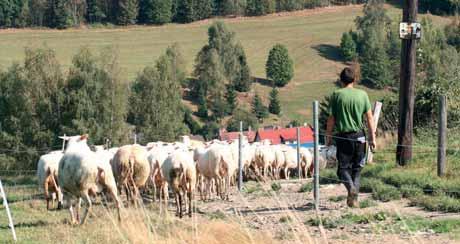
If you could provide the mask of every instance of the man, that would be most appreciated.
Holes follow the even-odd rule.
[[[347,205],[350,207],[356,207],[358,203],[358,197],[360,182],[360,173],[365,164],[367,146],[363,123],[363,116],[367,118],[369,136],[368,140],[372,150],[376,147],[375,136],[375,128],[369,98],[365,91],[354,88],[357,75],[353,69],[349,68],[345,68],[340,74],[340,78],[343,88],[333,92],[330,107],[331,116],[327,120],[327,145],[332,145],[332,138],[336,140],[338,167],[337,174],[339,178],[348,190]],[[333,130],[336,134],[333,136]]]

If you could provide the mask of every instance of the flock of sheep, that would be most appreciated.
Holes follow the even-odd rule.
[[[54,151],[40,157],[37,168],[39,186],[43,188],[48,210],[51,202],[53,208],[56,198],[60,209],[64,203],[69,207],[72,224],[84,223],[92,205],[92,198],[102,192],[115,203],[119,219],[121,219],[120,210],[123,204],[119,196],[125,192],[128,203],[136,205],[141,201],[140,192],[153,191],[153,200],[159,198],[160,204],[168,205],[169,188],[174,196],[176,204],[176,213],[180,218],[188,209],[188,215],[192,216],[192,205],[195,190],[199,193],[202,200],[210,199],[213,193],[223,199],[228,199],[230,186],[234,185],[238,169],[238,161],[239,149],[238,142],[226,142],[216,140],[204,143],[189,140],[188,137],[184,137],[182,142],[169,143],[157,142],[149,143],[145,146],[137,145],[126,145],[119,148],[105,149],[101,146],[96,146],[93,152],[87,144],[87,135],[60,138],[68,142],[65,151]],[[258,142],[251,144],[244,142],[242,146],[242,161],[244,173],[246,177],[250,172],[261,179],[280,179],[282,175],[285,179],[289,179],[291,170],[297,169],[297,150],[286,145],[272,145],[266,142]],[[303,174],[307,176],[312,167],[313,157],[310,150],[301,148],[300,153],[300,164]],[[325,150],[321,153],[320,166],[324,168],[329,160],[334,159],[335,153],[331,150]],[[82,200],[86,207],[82,218],[78,215]],[[185,201],[186,209],[182,209]]]

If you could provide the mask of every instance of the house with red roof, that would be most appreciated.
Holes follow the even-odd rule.
[[[219,139],[222,141],[228,141],[228,142],[236,140],[239,138],[239,132],[228,132],[224,129],[221,129],[219,132]],[[246,137],[249,143],[253,143],[255,140],[256,132],[252,130],[251,131],[250,127],[248,131],[243,131],[244,138],[245,137]]]
[[[280,144],[292,144],[297,143],[297,126],[292,128],[285,128],[263,129],[259,129],[256,134],[255,141],[263,141],[267,140],[271,142],[271,144],[275,145]],[[307,126],[300,127],[300,144],[304,144],[313,143],[314,138],[313,137],[313,131],[311,127]]]

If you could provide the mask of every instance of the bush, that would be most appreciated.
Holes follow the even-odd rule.
[[[313,189],[313,184],[311,183],[306,183],[302,184],[302,185],[299,190],[300,193],[311,192]]]
[[[372,196],[375,200],[379,200],[383,202],[387,202],[393,200],[397,200],[401,199],[401,194],[397,188],[393,186],[382,183],[378,183],[373,186],[372,187]]]
[[[346,196],[342,195],[338,196],[333,196],[329,198],[329,201],[336,202],[340,202],[346,199]]]
[[[280,183],[276,182],[275,182],[271,184],[271,189],[276,192],[279,192],[277,191],[281,190],[282,187]]]
[[[254,114],[242,109],[237,108],[239,109],[236,109],[233,115],[230,119],[227,124],[227,131],[232,132],[234,132],[239,131],[240,127],[240,121],[244,122],[243,123],[243,130],[246,131],[251,127],[251,130],[257,130],[258,126],[257,118],[254,115]]]
[[[424,194],[423,190],[417,187],[418,186],[410,185],[405,185],[400,188],[400,192],[401,191],[403,197],[406,198],[411,198],[420,196]]]
[[[273,80],[275,85],[280,87],[284,86],[293,78],[294,72],[294,66],[293,61],[290,57],[287,48],[283,45],[277,44],[270,50],[266,64],[266,74],[268,78]]]
[[[365,208],[377,206],[377,203],[374,201],[370,199],[364,199],[366,200],[359,201],[359,208]]]
[[[457,18],[453,20],[453,22],[445,27],[445,30],[447,42],[448,44],[453,46],[456,47],[457,50],[460,51],[460,22],[458,18]]]
[[[343,58],[344,56],[345,61],[351,61],[355,59],[357,55],[357,46],[352,36],[352,32],[350,29],[350,32],[346,32],[342,35],[340,47]]]
[[[411,199],[411,205],[415,206],[419,206],[423,208],[428,211],[434,211],[451,212],[456,213],[460,212],[460,200],[443,195],[435,196],[420,195]]]

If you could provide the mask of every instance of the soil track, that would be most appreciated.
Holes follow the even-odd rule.
[[[311,226],[305,223],[316,216],[312,193],[299,193],[301,183],[280,181],[282,188],[277,192],[270,191],[271,183],[262,184],[262,189],[249,193],[240,193],[232,188],[231,201],[216,200],[208,202],[197,201],[198,212],[202,215],[211,215],[235,217],[247,227],[261,231],[284,243],[393,243],[460,243],[446,234],[436,234],[432,231],[422,232],[402,232],[392,231],[390,225],[390,231],[381,231],[376,223],[356,224],[328,229]],[[348,213],[359,215],[382,212],[392,213],[402,217],[413,216],[420,216],[431,219],[448,218],[458,218],[460,215],[426,212],[416,207],[410,207],[407,200],[395,201],[385,203],[377,202],[377,206],[362,209],[358,208],[351,209],[346,206],[345,200],[335,202],[328,200],[334,196],[346,196],[345,187],[338,185],[323,185],[320,190],[321,207],[319,213],[320,218],[336,218]],[[371,198],[369,194],[360,194],[360,200]]]

